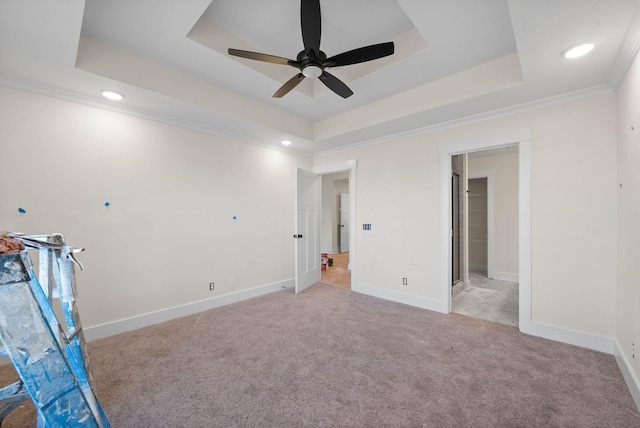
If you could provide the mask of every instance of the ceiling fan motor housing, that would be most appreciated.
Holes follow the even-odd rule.
[[[321,51],[315,52],[313,49],[301,51],[297,56],[297,64],[295,64],[301,71],[304,76],[316,78],[322,74],[324,70],[324,62],[326,61],[327,57],[325,53]]]

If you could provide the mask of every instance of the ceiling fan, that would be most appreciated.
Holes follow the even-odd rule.
[[[336,67],[366,62],[394,54],[394,42],[389,42],[372,45],[348,51],[329,58],[320,48],[321,30],[320,0],[301,0],[301,26],[304,49],[297,56],[296,60],[260,53],[229,48],[227,54],[244,58],[277,64],[287,65],[300,69],[299,73],[284,84],[272,97],[280,98],[292,90],[306,77],[316,77],[331,90],[343,98],[347,98],[353,94],[351,90],[345,83],[324,69],[328,67]]]

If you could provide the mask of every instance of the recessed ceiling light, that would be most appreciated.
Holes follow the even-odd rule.
[[[283,145],[288,146],[292,144],[292,141],[288,140],[283,140],[282,143]]]
[[[572,59],[580,57],[586,55],[594,49],[595,45],[594,43],[582,43],[582,44],[575,46],[564,51],[563,56],[568,59]]]
[[[122,100],[125,96],[117,92],[110,90],[102,90],[102,95],[109,100],[118,101]]]

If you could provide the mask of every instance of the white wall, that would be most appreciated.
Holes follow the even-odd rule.
[[[475,171],[490,170],[494,172],[493,178],[494,250],[494,277],[498,279],[513,280],[518,278],[518,177],[518,153],[469,159],[469,172],[471,176]]]
[[[294,277],[294,208],[295,166],[311,169],[311,160],[302,157],[11,88],[0,87],[0,228],[34,234],[60,232],[65,234],[69,244],[87,248],[80,257],[86,269],[78,274],[79,306],[85,327],[91,327],[272,284],[278,289]],[[236,288],[229,287],[231,277],[236,277]],[[209,291],[209,282],[215,282],[215,291]],[[26,209],[26,215],[18,214],[18,207]]]
[[[372,223],[372,231],[357,230],[357,255],[358,283],[351,288],[425,307],[442,307],[440,269],[441,261],[440,246],[440,183],[438,143],[462,141],[522,128],[532,128],[533,137],[531,145],[532,261],[532,317],[534,322],[610,338],[614,337],[616,306],[616,161],[616,96],[612,94],[536,110],[399,140],[386,144],[359,148],[342,153],[315,157],[314,166],[352,159],[358,159],[358,177],[357,224]],[[402,277],[408,277],[408,285],[402,286]]]
[[[340,222],[339,203],[339,198],[341,193],[349,194],[349,172],[339,172],[341,173],[328,174],[322,176],[322,205],[321,240],[321,252],[330,254],[339,252],[340,243],[338,237],[337,226]]]
[[[618,156],[618,248],[618,291],[617,344],[622,357],[630,371],[635,383],[635,400],[640,409],[640,60],[637,56],[618,92],[619,123],[618,130],[619,135]],[[635,344],[635,354],[632,350],[632,343]]]

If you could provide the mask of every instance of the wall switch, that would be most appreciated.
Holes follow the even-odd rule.
[[[230,288],[235,288],[236,286],[236,277],[231,277],[229,281]]]
[[[404,286],[405,285],[408,285],[408,281],[407,278],[403,278],[402,282]]]
[[[210,282],[209,285],[209,290],[212,291],[214,290],[214,282]]]

